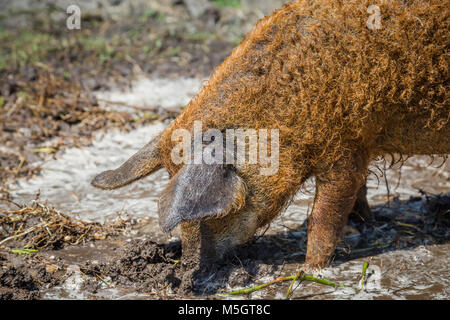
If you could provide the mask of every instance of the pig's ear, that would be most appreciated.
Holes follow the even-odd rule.
[[[159,222],[161,227],[164,232],[169,232],[180,223],[186,221],[192,221],[204,218],[213,217],[220,217],[229,213],[233,210],[237,210],[243,206],[245,202],[246,191],[245,184],[232,167],[228,166],[215,164],[211,165],[201,164],[187,164],[171,179],[166,187],[161,194],[159,202]]]
[[[154,138],[134,155],[118,168],[114,170],[109,170],[101,173],[95,177],[90,183],[95,187],[103,189],[115,189],[129,184],[154,172],[162,167],[159,143],[161,134]]]

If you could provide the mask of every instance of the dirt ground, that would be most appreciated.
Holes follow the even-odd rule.
[[[230,288],[254,286],[262,283],[261,279],[285,275],[284,266],[301,266],[305,258],[306,225],[283,234],[261,235],[250,242],[236,249],[221,261],[197,261],[181,260],[181,245],[178,240],[161,243],[141,239],[139,231],[145,226],[134,221],[116,220],[105,224],[87,223],[65,215],[36,202],[33,206],[2,213],[0,221],[2,236],[0,247],[0,299],[30,299],[51,298],[53,287],[79,293],[73,298],[96,299],[108,298],[106,289],[114,289],[113,297],[119,294],[132,293],[134,298],[159,299],[199,298],[206,299],[222,298],[221,293],[229,292]],[[382,206],[374,208],[375,221],[371,223],[355,221],[350,221],[343,240],[338,249],[334,265],[361,258],[365,259],[386,252],[404,249],[410,250],[423,244],[432,245],[446,244],[449,239],[450,213],[450,196],[433,196],[424,194],[423,197],[412,198],[404,203],[391,204],[390,208]],[[406,210],[402,207],[413,206],[422,203],[421,214],[404,214]],[[290,283],[276,285],[277,290],[285,291]],[[355,233],[360,235],[356,243],[353,237]],[[352,287],[357,287],[358,282],[354,279]],[[299,244],[299,232],[303,235]]]
[[[57,9],[22,11],[0,16],[0,299],[46,299],[59,298],[104,299],[121,297],[134,299],[223,298],[220,294],[236,288],[253,286],[278,277],[294,274],[305,260],[306,226],[284,232],[263,233],[252,241],[231,253],[222,261],[195,262],[181,259],[180,241],[154,242],[144,237],[145,221],[117,218],[104,224],[85,222],[53,209],[51,203],[42,203],[39,198],[26,204],[11,195],[8,186],[20,179],[30,179],[41,173],[37,163],[56,157],[67,148],[89,146],[96,132],[114,128],[126,131],[158,121],[174,118],[183,106],[170,112],[157,106],[128,106],[135,109],[134,113],[103,109],[93,91],[115,87],[127,88],[136,77],[173,77],[184,76],[207,77],[222,60],[227,57],[253,24],[269,8],[244,6],[240,1],[209,1],[213,5],[199,16],[193,16],[182,1],[153,1],[155,7],[122,20],[111,19],[96,15],[84,18],[82,30],[71,32],[47,23],[47,17]],[[449,243],[450,196],[424,193],[403,202],[395,201],[373,208],[376,220],[372,223],[350,222],[343,240],[338,249],[334,265],[404,249],[414,249],[424,245],[440,245]],[[278,298],[277,292],[286,292],[290,282],[279,282],[263,298]],[[318,294],[307,296],[293,296],[299,299],[316,298]],[[11,17],[27,23],[11,24]],[[357,285],[357,279],[350,279],[350,284]]]
[[[186,76],[207,77],[240,41],[252,24],[245,17],[254,22],[258,17],[254,11],[240,7],[234,8],[233,2],[222,1],[215,4],[200,17],[192,17],[182,1],[153,1],[153,7],[116,20],[93,14],[89,15],[82,20],[82,30],[71,31],[48,21],[56,9],[52,7],[36,10],[18,10],[0,13],[0,179],[3,190],[7,181],[20,177],[29,177],[39,172],[38,168],[31,169],[31,164],[67,147],[88,145],[94,131],[115,127],[125,130],[130,130],[140,125],[160,119],[175,117],[177,111],[170,113],[157,107],[136,108],[135,114],[116,112],[99,107],[99,101],[92,95],[92,91],[117,87],[126,87],[138,76],[157,77],[162,75],[166,77]],[[65,26],[65,14],[57,23]],[[233,18],[236,12],[240,13],[241,19]]]
[[[39,174],[40,168],[36,164],[53,157],[68,147],[89,145],[95,132],[112,128],[128,131],[147,123],[174,117],[180,109],[172,112],[156,107],[136,108],[135,114],[102,109],[92,91],[117,87],[127,87],[138,76],[150,77],[163,75],[167,77],[188,76],[207,77],[218,64],[228,56],[256,20],[262,16],[261,12],[240,5],[238,1],[212,1],[208,9],[196,14],[182,1],[155,1],[143,11],[127,13],[127,16],[109,17],[92,11],[82,18],[82,30],[70,31],[65,28],[55,27],[55,23],[65,24],[65,12],[53,6],[5,9],[0,14],[0,201],[12,210],[18,209],[16,203],[9,193],[7,186],[19,179],[30,179]],[[77,246],[110,237],[110,230],[100,235],[90,232],[84,233],[85,222],[70,232],[83,237],[75,241],[66,228],[71,222],[70,218],[53,210],[49,207],[34,202],[16,211],[2,211],[0,233],[1,249],[0,299],[34,299],[40,297],[40,289],[60,284],[66,273],[66,265],[62,258],[47,260],[48,255],[69,246]],[[141,284],[133,273],[151,263],[159,263],[152,272],[167,267],[163,274],[169,279],[162,282],[178,288],[180,284],[173,283],[175,266],[169,262],[172,256],[179,256],[180,247],[175,245],[173,253],[169,254],[166,247],[149,243],[142,243],[132,251],[138,261],[132,256],[122,257],[128,281],[123,276],[116,280],[127,284],[136,280],[141,287],[149,288],[150,284]],[[42,226],[22,237],[15,237],[56,216],[51,225],[57,224],[56,230],[44,230]],[[112,267],[106,272],[118,275],[122,270]],[[94,290],[98,283],[94,281],[87,289]],[[87,274],[104,274],[85,270]],[[25,248],[13,253],[15,247]],[[13,241],[4,241],[13,236]]]

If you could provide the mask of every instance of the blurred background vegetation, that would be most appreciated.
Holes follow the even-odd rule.
[[[162,117],[157,111],[130,113],[107,111],[100,107],[93,91],[128,87],[136,77],[159,78],[192,77],[204,79],[225,59],[251,29],[257,20],[269,14],[288,0],[43,0],[0,0],[0,193],[7,194],[7,190],[3,189],[7,181],[37,173],[37,169],[31,169],[30,164],[67,147],[88,145],[95,130],[113,127],[127,130]],[[75,4],[79,6],[81,13],[81,30],[69,30],[66,25],[68,7]]]

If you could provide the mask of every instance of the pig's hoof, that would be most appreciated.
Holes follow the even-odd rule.
[[[355,207],[351,213],[349,217],[351,220],[362,223],[370,223],[374,221],[374,217],[372,211],[368,205],[366,206],[356,206],[355,204]]]
[[[311,275],[319,275],[322,270],[322,269],[326,267],[327,266],[314,264],[309,263],[305,263],[303,269],[304,272]]]
[[[365,186],[359,190],[357,199],[356,200],[353,208],[350,214],[349,218],[357,222],[373,222],[374,220],[373,214],[366,197],[367,192],[367,188]]]
[[[349,218],[353,220],[353,221],[362,222],[369,222],[369,223],[374,221],[374,218],[372,210],[371,210],[366,198],[362,198],[358,198],[355,202],[353,209],[350,214]]]
[[[305,272],[317,272],[325,268],[330,266],[332,261],[332,257],[325,257],[318,255],[316,256],[310,256],[306,258],[306,263],[305,261],[304,268]]]

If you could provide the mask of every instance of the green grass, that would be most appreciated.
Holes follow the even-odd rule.
[[[117,48],[124,41],[120,39],[111,39],[109,40],[101,36],[93,36],[84,34],[80,34],[76,39],[77,46],[74,46],[74,42],[70,43],[67,38],[63,38],[50,33],[41,32],[25,29],[27,30],[18,30],[14,31],[0,30],[0,71],[9,70],[14,66],[21,67],[39,62],[44,62],[57,52],[62,52],[65,50],[78,50],[81,52],[90,52],[96,55],[101,63],[102,61],[114,59],[118,53]]]
[[[217,6],[222,7],[231,7],[236,8],[240,6],[241,5],[240,0],[214,0],[214,2]]]
[[[5,70],[3,69],[7,69],[8,63],[8,58],[4,52],[0,51],[0,71]]]
[[[51,51],[57,49],[58,45],[55,39],[49,35],[44,33],[39,33],[28,30],[24,30],[18,34],[14,34],[7,31],[0,32],[0,43],[6,44],[0,50],[0,71],[7,68],[11,63],[20,67],[35,62],[40,61]]]
[[[199,41],[203,41],[209,39],[213,39],[217,37],[215,34],[209,33],[194,33],[186,35],[186,38],[190,40]]]
[[[173,48],[169,50],[168,50],[167,54],[170,56],[174,56],[178,55],[180,51],[180,47],[177,47]]]
[[[107,46],[106,39],[102,37],[98,37],[96,36],[94,37],[81,38],[80,37],[79,42],[85,49],[94,51],[98,51],[100,52],[106,49]]]
[[[40,63],[39,67],[47,66],[54,71],[62,74],[65,79],[70,79],[71,75],[64,67],[64,59],[68,59],[70,64],[76,67],[96,63],[102,66],[102,71],[114,70],[114,66],[129,60],[127,56],[134,57],[134,59],[147,61],[160,56],[171,57],[178,56],[183,52],[200,43],[213,39],[222,40],[208,28],[199,30],[188,22],[180,20],[169,26],[165,21],[168,16],[156,10],[144,10],[136,15],[134,23],[125,23],[117,27],[109,23],[93,19],[83,20],[83,30],[68,33],[64,28],[55,29],[39,15],[34,15],[27,11],[19,14],[30,14],[30,25],[27,29],[19,28],[11,28],[7,29],[0,23],[0,73],[15,72],[25,66],[32,66]],[[212,0],[220,7],[237,7],[241,5],[241,0]]]
[[[156,10],[147,10],[140,16],[139,21],[142,22],[146,22],[147,20],[156,19],[160,22],[164,22],[166,18],[164,14]]]
[[[10,249],[11,254],[12,253],[15,253],[21,255],[25,254],[27,255],[31,255],[38,252],[38,250],[33,249],[29,249],[25,248],[27,249]]]
[[[93,37],[79,38],[79,42],[85,50],[91,51],[97,54],[98,57],[101,62],[108,60],[113,59],[117,53],[115,47],[117,44],[113,41],[109,41],[103,37],[99,36]]]
[[[239,45],[242,41],[245,38],[242,36],[234,36],[232,40],[232,42],[234,45],[235,46]]]

